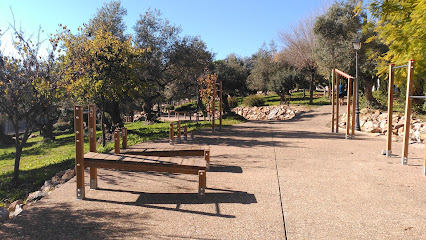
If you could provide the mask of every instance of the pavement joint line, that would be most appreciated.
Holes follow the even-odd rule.
[[[281,189],[280,184],[278,168],[276,153],[274,138],[273,132],[271,132],[272,144],[273,144],[274,156],[275,164],[277,179],[279,194],[281,207],[282,213],[283,224],[284,230],[285,240],[287,240],[287,234],[285,220],[284,210],[283,205]]]

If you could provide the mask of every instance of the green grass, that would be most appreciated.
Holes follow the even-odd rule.
[[[13,174],[15,149],[13,145],[4,146],[0,146],[0,206],[3,206],[18,199],[24,199],[28,193],[38,190],[43,184],[45,180],[51,179],[57,172],[74,167],[75,148],[74,141],[74,133],[56,135],[56,140],[52,142],[44,143],[41,137],[30,138],[23,150],[20,163],[20,174],[19,181],[16,185],[11,182]],[[169,123],[157,123],[148,125],[143,122],[136,122],[125,125],[128,129],[128,142],[129,146],[139,143],[162,138],[167,138],[169,133]],[[207,128],[211,126],[211,122],[201,120],[199,125],[183,123],[182,126],[188,125],[189,130],[195,130],[203,128]],[[223,125],[229,125],[241,123],[241,120],[235,117],[231,117],[223,120]],[[105,147],[97,146],[97,152],[107,152],[113,150],[113,142],[108,142]],[[88,139],[86,136],[85,141],[85,152],[89,152]],[[101,133],[98,132],[97,137],[101,137]],[[217,119],[216,124],[220,123]]]
[[[306,92],[305,98],[303,98],[303,92],[296,92],[291,94],[290,104],[297,105],[309,105],[309,92]],[[313,104],[311,105],[326,105],[330,104],[330,101],[326,96],[324,97],[322,92],[314,92]],[[270,95],[265,96],[265,106],[272,106],[279,105],[280,103],[280,98],[278,95],[274,94],[270,94]],[[241,106],[243,105],[244,97],[239,97],[238,99],[239,105],[237,106]]]

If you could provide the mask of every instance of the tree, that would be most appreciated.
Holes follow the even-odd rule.
[[[18,181],[20,160],[23,148],[32,132],[36,131],[46,109],[50,105],[50,99],[49,94],[54,93],[58,86],[58,79],[60,75],[56,74],[52,74],[53,70],[52,61],[47,61],[42,59],[38,56],[38,52],[41,42],[38,37],[37,43],[33,43],[31,39],[26,39],[23,32],[16,29],[15,25],[11,26],[14,33],[14,47],[17,53],[18,57],[8,57],[0,53],[0,113],[5,114],[7,118],[13,125],[15,132],[15,161],[13,179],[14,183]],[[57,50],[54,45],[51,51]],[[54,57],[53,52],[49,56]],[[23,125],[25,129],[21,129]]]
[[[274,51],[267,48],[265,44],[260,48],[259,48],[258,52],[252,56],[252,62],[253,66],[250,74],[247,79],[247,85],[249,89],[254,90],[259,90],[265,93],[267,92],[267,85],[272,71]]]
[[[139,68],[135,70],[139,81],[145,83],[147,87],[139,96],[143,102],[142,108],[146,115],[146,121],[152,121],[154,116],[152,114],[152,108],[156,100],[162,96],[166,85],[175,80],[176,76],[170,74],[170,70],[172,63],[173,50],[175,46],[180,40],[179,35],[181,31],[181,28],[170,24],[169,20],[163,19],[162,20],[160,11],[149,9],[145,14],[141,14],[139,19],[134,27],[135,33],[135,39],[136,47],[143,49],[149,49],[146,54],[142,55],[138,60],[140,63]]]
[[[231,112],[228,101],[228,96],[242,96],[248,92],[246,83],[249,72],[248,68],[244,60],[238,57],[234,54],[230,54],[223,60],[218,60],[214,62],[214,71],[217,75],[219,81],[222,81],[223,95],[224,112],[229,113]]]
[[[121,6],[121,1],[112,1],[108,3],[104,3],[103,7],[97,10],[97,13],[94,18],[91,19],[87,27],[87,32],[90,36],[96,33],[96,31],[102,29],[109,32],[114,36],[118,37],[121,41],[125,41],[126,39],[124,32],[126,30],[126,26],[123,17],[127,15],[127,10]]]
[[[376,30],[380,39],[389,47],[389,51],[379,58],[380,60],[378,68],[380,73],[386,72],[389,63],[394,63],[397,65],[405,65],[409,59],[414,59],[416,64],[415,69],[415,95],[422,95],[426,91],[425,87],[426,75],[426,46],[425,42],[426,30],[426,2],[422,0],[373,0],[370,5],[371,12],[377,21],[377,25]],[[404,74],[405,77],[407,72],[397,71],[395,80],[398,85],[405,85],[405,78],[399,75]]]
[[[133,47],[131,37],[124,42],[105,29],[98,29],[89,38],[88,29],[81,28],[79,34],[73,35],[66,31],[57,37],[64,41],[64,45],[66,52],[63,63],[65,71],[64,81],[67,86],[67,89],[77,101],[86,103],[94,101],[98,107],[102,110],[103,143],[105,144],[105,111],[110,112],[112,118],[113,124],[121,124],[121,120],[118,103],[124,97],[135,96],[144,90],[144,84],[137,81],[134,70],[141,64],[136,60],[145,53],[144,49],[137,49]],[[107,102],[114,105],[112,107],[106,107]]]
[[[285,45],[285,49],[281,52],[289,62],[291,64],[301,70],[306,70],[310,73],[311,77],[310,86],[310,98],[309,103],[313,105],[313,96],[315,76],[317,69],[317,64],[314,53],[316,49],[316,43],[315,36],[313,32],[313,28],[314,20],[313,16],[300,20],[298,27],[293,27],[291,32],[280,33],[280,38],[281,42]]]
[[[268,83],[268,90],[276,92],[280,97],[280,104],[284,104],[284,101],[288,103],[286,97],[287,94],[291,95],[291,90],[295,88],[296,84],[299,80],[300,72],[291,65],[285,62],[278,62],[276,60],[274,65],[275,69],[272,73],[270,77],[270,81]]]
[[[171,80],[166,86],[166,91],[165,96],[169,99],[176,99],[190,98],[196,95],[199,90],[198,77],[203,74],[205,69],[208,68],[212,60],[212,53],[209,52],[205,43],[198,37],[185,36],[181,41],[176,42],[173,46],[170,58],[170,67],[166,72]]]

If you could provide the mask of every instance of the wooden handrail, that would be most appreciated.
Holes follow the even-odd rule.
[[[354,79],[356,78],[340,70],[336,69],[335,68],[335,73],[347,79]]]

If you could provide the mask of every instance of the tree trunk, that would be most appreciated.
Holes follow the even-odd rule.
[[[55,140],[55,135],[54,137],[53,130],[54,120],[50,120],[50,119],[44,124],[43,125],[41,131],[43,137],[43,141],[46,142]]]
[[[144,102],[142,106],[143,110],[145,113],[145,117],[146,117],[145,121],[148,122],[152,122],[153,120],[152,108],[153,106],[152,99],[144,99]]]
[[[228,94],[224,94],[223,99],[223,108],[224,114],[229,114],[231,112],[228,100],[229,95]]]
[[[123,125],[123,123],[120,114],[121,114],[120,111],[119,102],[117,101],[112,101],[114,102],[109,102],[110,107],[109,108],[108,107],[109,111],[107,111],[110,115],[111,117],[113,127],[114,126],[122,127]]]
[[[371,106],[378,107],[379,103],[377,101],[374,97],[372,93],[372,88],[375,82],[366,80],[363,82],[364,90],[364,95],[365,93],[366,100],[369,106]]]
[[[279,94],[280,98],[280,105],[283,105],[285,101],[285,94],[283,93],[281,93]]]
[[[305,90],[307,89],[303,88],[303,92],[302,99],[304,100],[306,96],[306,91]]]
[[[102,138],[102,146],[105,147],[106,143],[106,137],[105,120],[105,99],[103,95],[102,96],[102,107],[101,122]]]
[[[20,160],[22,152],[22,146],[19,142],[19,140],[16,140],[15,147],[16,151],[15,153],[15,157],[14,172],[12,182],[17,183],[18,181],[19,176],[19,172]],[[18,137],[19,139],[19,136]]]
[[[310,95],[309,104],[313,104],[313,99],[314,87],[315,71],[311,71],[311,75],[310,90]]]

